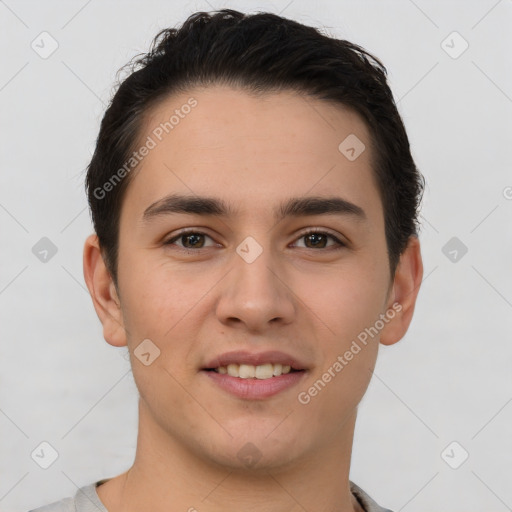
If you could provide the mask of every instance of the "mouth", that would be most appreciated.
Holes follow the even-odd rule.
[[[255,365],[232,363],[226,366],[221,366],[214,368],[205,368],[205,371],[211,371],[220,374],[242,379],[252,379],[265,380],[297,372],[304,372],[304,369],[296,369],[289,365],[285,365],[278,363],[267,363],[255,366]]]
[[[289,355],[278,351],[269,351],[261,353],[250,353],[246,351],[236,351],[223,354],[208,362],[206,366],[202,368],[200,373],[208,377],[214,385],[232,396],[246,400],[262,400],[283,392],[297,385],[305,376],[308,372],[308,368],[301,362]]]

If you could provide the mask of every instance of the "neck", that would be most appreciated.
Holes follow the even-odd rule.
[[[356,410],[340,429],[334,441],[327,444],[324,450],[318,450],[284,467],[251,469],[222,466],[211,460],[198,457],[154,422],[140,400],[139,405],[139,427],[135,462],[126,473],[110,480],[97,489],[100,498],[110,512],[128,512],[150,508],[153,512],[168,512],[169,508],[191,512],[222,512],[243,510],[247,512],[358,512],[362,510],[350,491],[349,480],[350,459],[356,416]]]

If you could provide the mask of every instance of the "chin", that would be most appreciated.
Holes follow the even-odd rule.
[[[297,438],[288,431],[282,430],[279,434],[271,429],[264,429],[260,428],[256,431],[248,428],[228,440],[224,439],[224,443],[215,441],[204,449],[209,452],[209,458],[214,462],[233,471],[242,472],[249,472],[253,474],[260,472],[264,474],[270,471],[282,470],[292,465],[296,465],[297,461],[307,450],[297,443]]]
[[[297,464],[294,455],[287,450],[275,448],[271,450],[267,448],[260,449],[255,443],[249,441],[238,450],[238,451],[220,454],[218,453],[212,454],[212,459],[215,463],[220,465],[231,471],[239,473],[245,473],[253,475],[259,474],[268,476],[268,472],[278,472],[286,469],[291,466]]]

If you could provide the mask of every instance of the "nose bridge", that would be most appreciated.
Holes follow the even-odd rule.
[[[279,320],[285,323],[290,322],[295,309],[291,296],[282,281],[282,277],[278,277],[280,265],[270,248],[262,245],[254,237],[248,236],[237,246],[231,261],[232,270],[228,275],[224,285],[218,306],[217,311],[220,320],[224,322],[236,319],[244,323],[251,329],[262,329],[270,322]]]
[[[254,237],[250,236],[244,239],[236,248],[236,254],[233,258],[234,271],[241,289],[242,285],[245,291],[251,293],[250,290],[257,291],[253,288],[265,288],[269,286],[275,286],[270,277],[274,275],[270,270],[276,263],[269,244],[263,246]]]

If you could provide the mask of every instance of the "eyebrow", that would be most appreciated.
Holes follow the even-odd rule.
[[[161,216],[178,213],[183,214],[226,217],[235,216],[237,212],[222,200],[218,198],[171,194],[151,204],[144,212],[142,219],[144,223]],[[275,221],[279,221],[289,216],[293,217],[329,214],[330,215],[344,215],[352,217],[359,221],[365,221],[367,217],[363,209],[357,205],[339,197],[308,196],[304,197],[291,198],[280,204],[273,212]]]

